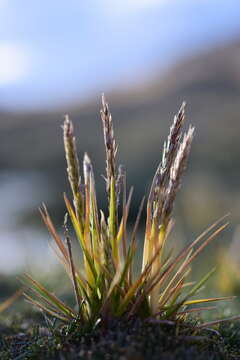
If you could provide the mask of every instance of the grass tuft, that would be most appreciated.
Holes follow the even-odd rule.
[[[72,204],[65,194],[64,197],[69,217],[84,258],[80,267],[75,264],[73,257],[71,239],[66,216],[64,223],[64,239],[59,235],[54,226],[46,207],[41,208],[41,215],[54,240],[57,255],[71,281],[77,305],[73,309],[50,292],[36,280],[26,274],[25,281],[29,287],[26,296],[27,300],[48,314],[66,323],[79,322],[83,329],[92,329],[100,322],[106,324],[115,319],[154,318],[160,321],[186,320],[191,312],[209,310],[211,307],[203,307],[202,304],[225,299],[227,298],[213,298],[199,299],[195,297],[216,269],[211,270],[197,283],[188,281],[192,262],[204,249],[227,225],[224,217],[213,224],[178,254],[166,252],[166,244],[173,224],[172,214],[175,201],[189,157],[195,128],[190,127],[184,135],[182,129],[185,118],[185,102],[181,107],[173,122],[166,142],[163,148],[162,159],[154,175],[147,202],[146,217],[146,226],[141,271],[137,274],[133,273],[134,263],[139,254],[137,241],[138,227],[142,214],[144,198],[141,203],[135,224],[130,235],[127,231],[128,218],[133,190],[126,192],[126,175],[123,165],[117,168],[116,161],[117,148],[114,136],[112,117],[106,100],[103,95],[101,115],[106,153],[106,186],[108,205],[108,214],[98,209],[93,167],[89,156],[85,153],[83,163],[83,183],[81,176],[72,123],[68,116],[64,118],[63,133],[68,177],[72,193]],[[121,191],[123,196],[122,211],[118,211]]]

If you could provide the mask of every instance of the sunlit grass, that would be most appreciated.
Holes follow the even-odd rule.
[[[15,303],[15,302],[20,296],[21,294],[22,296],[23,291],[21,290],[19,290],[14,293],[14,294],[9,297],[4,301],[0,303],[0,313],[1,313],[8,309],[11,305]]]
[[[191,312],[210,309],[202,305],[227,298],[195,298],[198,293],[215,270],[211,270],[197,283],[188,281],[192,262],[204,249],[227,225],[224,217],[213,224],[179,253],[175,254],[174,249],[167,251],[166,246],[173,224],[172,213],[175,200],[188,159],[195,129],[190,126],[186,134],[181,134],[185,116],[185,103],[175,117],[163,150],[162,159],[155,173],[146,205],[146,223],[141,271],[137,274],[133,273],[134,264],[139,256],[138,247],[138,228],[145,202],[144,198],[139,206],[139,210],[131,235],[127,230],[127,225],[133,191],[132,187],[127,196],[126,181],[126,173],[123,166],[116,167],[117,146],[115,142],[112,119],[108,105],[103,96],[101,114],[106,154],[106,189],[108,204],[108,213],[104,214],[98,207],[93,169],[89,156],[85,153],[83,163],[83,176],[80,171],[72,123],[66,116],[63,128],[68,177],[73,197],[72,202],[64,195],[67,211],[64,223],[65,233],[64,240],[56,231],[46,207],[42,206],[41,213],[44,221],[54,240],[54,251],[69,277],[76,300],[76,307],[71,307],[50,292],[36,280],[28,275],[24,276],[30,292],[24,294],[29,301],[50,315],[68,323],[77,320],[84,327],[92,328],[99,322],[106,324],[114,318],[153,317],[160,319],[186,319]],[[68,216],[75,232],[83,257],[81,267],[75,266],[68,222]]]

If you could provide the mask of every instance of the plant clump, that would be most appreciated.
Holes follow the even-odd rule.
[[[104,214],[98,207],[93,168],[88,154],[84,155],[82,173],[80,169],[72,123],[68,116],[65,117],[63,131],[68,177],[73,197],[72,204],[64,194],[67,211],[80,246],[83,258],[80,268],[73,259],[71,234],[68,229],[67,216],[64,222],[64,239],[59,235],[45,206],[40,210],[43,219],[54,240],[56,253],[71,281],[77,305],[73,308],[57,297],[29,275],[24,276],[29,290],[25,295],[30,302],[48,314],[68,324],[76,321],[83,328],[93,329],[99,322],[106,324],[115,319],[147,318],[151,317],[160,320],[185,320],[191,312],[207,309],[202,304],[222,299],[216,298],[194,299],[196,295],[214,271],[214,268],[198,282],[189,282],[188,277],[191,270],[190,266],[194,260],[202,251],[227,225],[222,218],[212,225],[198,237],[177,254],[167,250],[166,244],[173,225],[172,216],[174,204],[188,160],[194,133],[192,125],[184,135],[182,129],[185,118],[185,102],[181,107],[172,124],[166,143],[164,144],[162,158],[153,179],[146,205],[146,224],[141,272],[136,275],[133,270],[135,261],[139,254],[137,236],[144,205],[144,198],[141,203],[132,232],[126,231],[133,189],[131,188],[127,197],[126,174],[123,166],[117,167],[116,161],[117,147],[114,135],[112,117],[107,103],[103,95],[101,115],[106,155],[106,173],[105,177],[108,206],[108,213]]]

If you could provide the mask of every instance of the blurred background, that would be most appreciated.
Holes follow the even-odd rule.
[[[123,0],[116,2],[109,0],[90,0],[86,2],[78,0],[58,1],[0,0],[0,229],[0,265],[1,281],[22,271],[54,271],[56,264],[48,248],[49,237],[39,216],[38,207],[45,202],[60,229],[65,211],[62,195],[64,191],[69,191],[66,177],[61,125],[67,112],[74,122],[80,159],[87,150],[94,165],[100,203],[105,208],[105,195],[104,182],[101,176],[105,170],[103,139],[99,113],[101,93],[105,93],[110,105],[114,121],[116,138],[119,145],[118,160],[127,167],[129,185],[134,185],[135,192],[132,207],[132,216],[136,213],[142,195],[148,190],[152,177],[161,157],[161,151],[174,115],[184,99],[187,103],[187,122],[197,127],[189,164],[175,209],[176,226],[173,237],[180,248],[184,242],[190,241],[218,217],[230,212],[230,226],[205,252],[196,264],[197,268],[205,271],[217,262],[218,270],[215,283],[221,293],[234,293],[240,286],[239,264],[240,260],[240,79],[240,0]]]

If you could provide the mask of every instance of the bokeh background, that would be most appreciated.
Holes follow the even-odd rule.
[[[128,174],[128,184],[135,187],[132,215],[136,213],[142,195],[147,191],[154,172],[160,160],[163,143],[173,118],[183,100],[187,101],[187,121],[197,128],[189,164],[175,209],[176,227],[173,235],[175,244],[180,247],[185,241],[190,241],[218,217],[230,212],[230,226],[202,256],[196,264],[197,270],[206,271],[215,263],[219,264],[214,283],[220,293],[236,293],[240,287],[240,161],[240,5],[239,0],[90,0],[86,2],[78,0],[58,1],[0,0],[0,236],[0,264],[1,282],[22,271],[40,271],[48,274],[57,266],[47,247],[49,238],[37,210],[41,202],[45,202],[60,228],[65,211],[62,198],[63,191],[68,191],[61,127],[64,116],[67,112],[74,121],[80,158],[86,150],[93,161],[101,206],[105,208],[104,182],[101,176],[104,172],[104,150],[99,112],[101,93],[104,92],[111,106],[117,141],[119,145],[118,160],[126,166]]]

